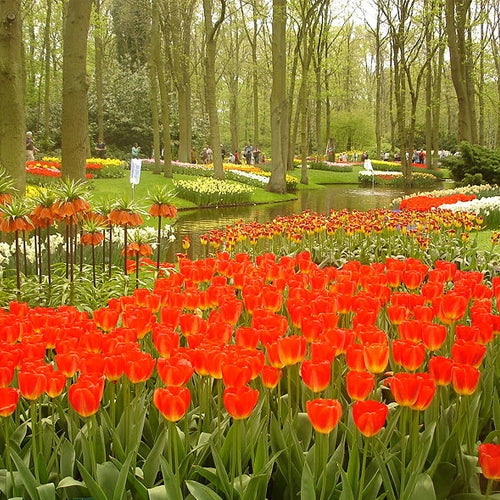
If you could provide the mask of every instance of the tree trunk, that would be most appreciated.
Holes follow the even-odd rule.
[[[152,41],[154,42],[152,47],[153,51],[153,56],[157,73],[161,107],[161,115],[163,147],[163,158],[164,162],[163,171],[165,177],[169,178],[173,178],[172,163],[172,151],[170,131],[170,101],[165,72],[165,68],[161,49],[162,47],[160,35],[160,16],[158,0],[153,0],[152,6],[153,12],[153,20]],[[157,28],[157,33],[154,32],[155,25]],[[161,149],[159,153],[161,156]]]
[[[96,92],[97,114],[97,140],[104,140],[104,75],[104,43],[103,39],[104,21],[102,17],[101,6],[102,8],[102,0],[95,0],[96,16],[95,30],[94,34],[95,52],[95,80]]]
[[[271,153],[273,169],[268,186],[268,191],[279,193],[286,193],[286,172],[288,153],[287,149],[289,136],[288,105],[286,86],[286,4],[286,0],[273,0],[272,39],[272,73],[271,106]]]
[[[52,0],[47,0],[47,5],[44,36],[44,100],[43,113],[44,135],[44,141],[47,146],[50,140],[51,124],[50,108],[51,100],[51,57],[52,53],[51,46],[51,36],[52,14]]]
[[[20,193],[24,194],[26,181],[25,164],[26,157],[25,142],[24,88],[23,71],[21,1],[17,0],[0,0],[0,164],[4,166]]]
[[[459,141],[475,142],[475,124],[473,123],[472,100],[474,96],[469,94],[468,90],[467,75],[467,62],[470,58],[470,51],[467,47],[466,40],[466,29],[468,13],[471,4],[471,0],[446,0],[445,8],[451,73],[453,83],[458,103],[458,137]]]
[[[220,146],[221,142],[220,137],[220,132],[216,93],[216,73],[215,69],[216,53],[217,48],[216,45],[218,31],[222,22],[225,17],[225,0],[221,0],[221,11],[218,19],[214,25],[212,20],[213,12],[213,0],[203,0],[204,19],[206,40],[205,53],[205,74],[206,104],[210,127],[210,145],[213,151],[214,169],[214,176],[218,179],[224,179],[224,173]]]
[[[62,155],[63,175],[67,176],[72,179],[85,179],[85,170],[88,147],[88,106],[87,99],[89,83],[86,71],[87,53],[87,41],[93,0],[69,0],[66,6],[63,38],[64,42],[63,55],[63,94],[62,117]]]
[[[192,20],[196,0],[162,0],[160,5],[164,15],[165,25],[170,41],[167,49],[168,53],[168,60],[171,64],[171,76],[177,92],[179,123],[179,143],[177,155],[180,162],[191,162],[192,135],[191,104],[191,61]]]

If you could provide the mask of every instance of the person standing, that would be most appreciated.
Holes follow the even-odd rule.
[[[106,159],[106,154],[107,148],[103,138],[99,138],[95,148],[97,153],[97,157],[102,159]]]
[[[31,131],[27,131],[29,132],[26,132],[26,161],[34,161],[34,154],[38,151],[34,144],[33,137],[33,135]]]
[[[139,143],[134,143],[134,145],[131,150],[131,158],[134,159],[138,159],[141,151],[141,147],[137,144]]]
[[[252,155],[253,149],[252,147],[248,142],[244,148],[243,153],[247,164],[250,165],[252,160]]]

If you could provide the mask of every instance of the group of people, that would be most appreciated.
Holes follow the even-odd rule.
[[[261,152],[258,146],[251,146],[248,142],[241,153],[236,150],[228,154],[227,163],[241,164],[243,158],[247,165],[262,163],[265,163],[266,159],[265,154]],[[213,150],[207,143],[200,152],[200,159],[205,164],[213,164],[214,154]],[[194,149],[191,150],[191,163],[197,163],[196,153]],[[220,151],[223,161],[225,160],[226,152],[222,143],[220,146]]]

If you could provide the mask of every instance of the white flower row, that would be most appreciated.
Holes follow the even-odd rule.
[[[455,212],[462,212],[473,213],[477,215],[489,215],[490,211],[496,211],[500,210],[500,196],[496,196],[492,197],[488,197],[466,201],[459,201],[453,204],[444,204],[439,206],[440,209],[446,209]]]
[[[268,184],[269,182],[270,177],[268,176],[257,174],[253,172],[249,172],[238,170],[230,170],[231,173],[238,176],[257,181],[263,184],[264,185]]]
[[[367,170],[363,170],[359,172],[359,176],[362,177],[370,177],[370,179],[373,175],[378,176],[378,175],[385,176],[390,176],[397,177],[402,175],[402,173],[401,172],[393,171],[380,171],[376,170],[372,171]]]

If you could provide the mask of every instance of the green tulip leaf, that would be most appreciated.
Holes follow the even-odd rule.
[[[167,430],[163,429],[157,438],[155,442],[153,447],[147,456],[145,460],[144,464],[142,468],[144,475],[144,482],[147,487],[151,487],[153,486],[159,470],[160,470],[160,459],[165,447],[166,441],[166,431]]]
[[[62,488],[76,487],[80,488],[85,486],[83,482],[77,480],[72,477],[65,477],[58,483],[57,488],[60,489],[58,488],[64,489]]]
[[[437,466],[435,473],[432,477],[434,484],[434,489],[436,493],[436,498],[448,498],[451,490],[456,472],[456,466],[450,463],[444,462],[440,462]]]
[[[40,500],[55,500],[56,498],[56,492],[55,485],[52,483],[48,483],[46,484],[38,485],[37,490]]]
[[[207,486],[192,480],[187,480],[186,484],[190,492],[196,500],[224,500],[218,494],[209,488]]]
[[[303,449],[306,450],[308,449],[311,441],[312,435],[312,426],[309,419],[307,413],[298,413],[294,420],[294,427],[296,432],[297,438],[302,444]]]
[[[164,482],[163,489],[167,494],[168,500],[182,500],[183,498],[179,480],[173,472],[170,465],[162,455],[161,460],[161,468]]]
[[[94,500],[108,500],[107,496],[101,487],[92,476],[88,471],[83,464],[77,461],[77,466],[89,492],[92,496]]]
[[[342,477],[342,491],[339,500],[354,500],[354,493],[351,485],[349,481],[348,475],[344,470],[340,469],[340,473]]]
[[[75,457],[76,456],[75,452],[74,447],[71,442],[65,439],[61,445],[60,460],[59,459],[60,467],[60,475],[64,478],[73,476],[74,471]]]
[[[141,470],[136,468],[135,470],[129,469],[127,476],[128,484],[131,486],[134,500],[148,500],[148,490],[136,476]],[[115,458],[110,457],[110,461],[115,465],[117,469],[121,469],[122,463]]]
[[[130,470],[132,461],[135,457],[135,452],[130,452],[128,457],[124,464],[119,468],[119,473],[115,485],[112,500],[122,500],[126,498],[126,491],[127,477]]]
[[[307,461],[304,464],[301,480],[301,498],[306,499],[312,499],[316,498],[315,487],[315,481],[314,476],[311,469]]]
[[[436,496],[433,482],[431,478],[428,474],[422,473],[417,476],[415,481],[415,485],[411,492],[407,492],[410,494],[406,497],[409,500],[419,500],[424,498],[427,500],[436,500]]]
[[[12,458],[15,463],[18,470],[21,481],[24,487],[25,487],[32,499],[39,499],[37,488],[39,484],[35,477],[31,472],[28,467],[18,454],[13,450],[11,448],[10,453]]]

